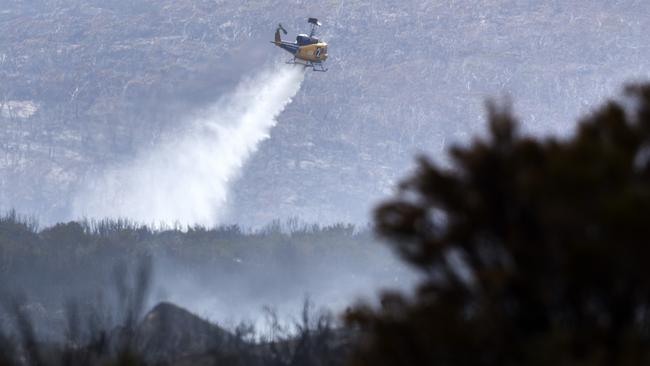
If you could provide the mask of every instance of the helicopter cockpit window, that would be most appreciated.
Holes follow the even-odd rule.
[[[304,45],[314,44],[319,43],[319,39],[318,39],[314,37],[309,37],[308,35],[304,34],[299,34],[296,38],[297,44],[301,46]]]
[[[296,38],[298,45],[305,45],[310,44],[310,37],[304,34],[299,34]]]

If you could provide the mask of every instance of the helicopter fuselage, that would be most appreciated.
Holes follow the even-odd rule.
[[[321,41],[315,37],[316,28],[322,24],[316,18],[309,18],[308,21],[312,26],[310,35],[304,34],[299,34],[296,38],[296,42],[288,42],[281,39],[280,31],[288,33],[280,23],[275,33],[275,39],[272,43],[293,55],[293,60],[287,61],[290,64],[300,64],[306,67],[310,67],[315,71],[327,71],[323,64],[328,57],[328,47],[327,43]]]
[[[305,61],[316,62],[316,63],[325,61],[328,57],[327,50],[327,43],[323,42],[312,43],[310,44],[300,45],[296,42],[291,42],[279,41],[281,42],[274,41],[273,43],[279,47],[285,50],[293,55],[297,58]]]

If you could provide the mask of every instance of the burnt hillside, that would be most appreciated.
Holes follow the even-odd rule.
[[[280,216],[299,216],[311,221],[365,221],[368,209],[409,167],[413,152],[424,150],[437,155],[453,141],[464,141],[481,127],[483,98],[503,93],[516,96],[516,107],[528,132],[567,132],[571,128],[557,121],[569,120],[616,90],[622,81],[647,76],[644,66],[650,52],[645,42],[647,1],[599,1],[524,3],[512,1],[451,2],[323,1],[313,4],[275,1],[221,2],[203,0],[151,1],[38,0],[9,2],[0,6],[0,184],[1,208],[13,207],[51,222],[69,218],[70,199],[87,177],[110,165],[128,161],[137,152],[182,128],[185,114],[212,102],[244,76],[253,74],[267,63],[287,57],[267,43],[279,21],[293,34],[306,29],[305,17],[314,15],[323,21],[322,37],[330,42],[330,73],[309,76],[303,88],[235,186],[230,221],[258,225]]]

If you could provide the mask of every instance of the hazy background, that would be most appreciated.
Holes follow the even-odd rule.
[[[575,117],[619,90],[622,82],[647,77],[646,66],[650,53],[645,37],[650,29],[646,19],[650,6],[646,1],[318,1],[150,1],[37,0],[3,2],[0,6],[0,189],[0,208],[36,215],[44,224],[75,217],[75,197],[85,190],[103,187],[96,180],[112,169],[125,169],[188,129],[188,115],[206,110],[233,91],[242,79],[258,76],[271,63],[290,56],[268,43],[278,22],[282,22],[292,35],[307,30],[306,17],[318,17],[323,23],[320,36],[330,43],[329,73],[307,73],[305,82],[266,139],[238,173],[226,208],[217,217],[222,221],[258,226],[277,218],[295,217],[324,224],[337,221],[367,222],[370,207],[388,194],[411,165],[413,154],[422,150],[440,158],[445,147],[483,131],[483,101],[490,96],[514,95],[514,107],[529,133],[569,133]]]
[[[152,258],[151,286],[143,300],[143,311],[164,300],[223,324],[248,319],[258,324],[266,304],[277,309],[284,322],[299,316],[304,297],[339,314],[360,297],[375,299],[380,288],[411,288],[416,276],[373,236],[371,212],[378,202],[391,196],[400,180],[413,168],[414,156],[422,152],[444,164],[449,145],[467,142],[485,131],[484,103],[487,98],[511,98],[526,134],[567,136],[573,131],[576,118],[619,93],[624,82],[648,79],[649,1],[509,1],[503,0],[325,1],[113,0],[13,0],[0,4],[0,304],[19,291],[26,295],[23,307],[46,337],[60,337],[70,299],[114,313],[124,298],[115,287],[117,275],[135,271],[141,256]],[[328,73],[315,73],[283,64],[290,55],[269,43],[279,21],[289,32],[288,39],[308,30],[307,17],[318,17],[323,24],[318,36],[329,43]],[[11,325],[11,317],[0,311],[0,330]],[[87,217],[92,221],[62,223]],[[127,221],[100,221],[106,217]]]

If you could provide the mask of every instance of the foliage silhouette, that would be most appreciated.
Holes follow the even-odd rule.
[[[120,318],[119,326],[111,326],[107,320],[112,314],[101,314],[99,309],[93,305],[83,311],[78,301],[69,301],[66,305],[66,319],[65,342],[61,345],[54,342],[46,342],[38,339],[33,320],[29,314],[30,303],[23,293],[0,293],[2,304],[15,323],[15,340],[3,335],[2,328],[0,333],[0,366],[23,365],[38,366],[61,365],[67,366],[88,365],[146,365],[144,358],[136,352],[137,345],[134,336],[139,318],[141,316],[151,276],[151,262],[149,257],[142,257],[138,259],[137,271],[131,274],[128,268],[118,265],[116,271],[121,270],[124,275],[114,277],[119,306],[112,312]],[[88,314],[88,318],[82,319],[82,313]]]
[[[375,209],[376,229],[406,261],[425,275],[412,298],[399,292],[383,293],[379,308],[361,304],[346,314],[349,324],[359,328],[361,336],[352,358],[351,365],[637,365],[650,363],[650,172],[650,85],[627,86],[625,103],[612,101],[580,121],[575,136],[564,139],[538,139],[523,137],[517,130],[517,122],[508,109],[489,104],[489,137],[451,150],[451,168],[442,168],[426,158],[420,158],[417,172],[402,183],[397,197]]]

